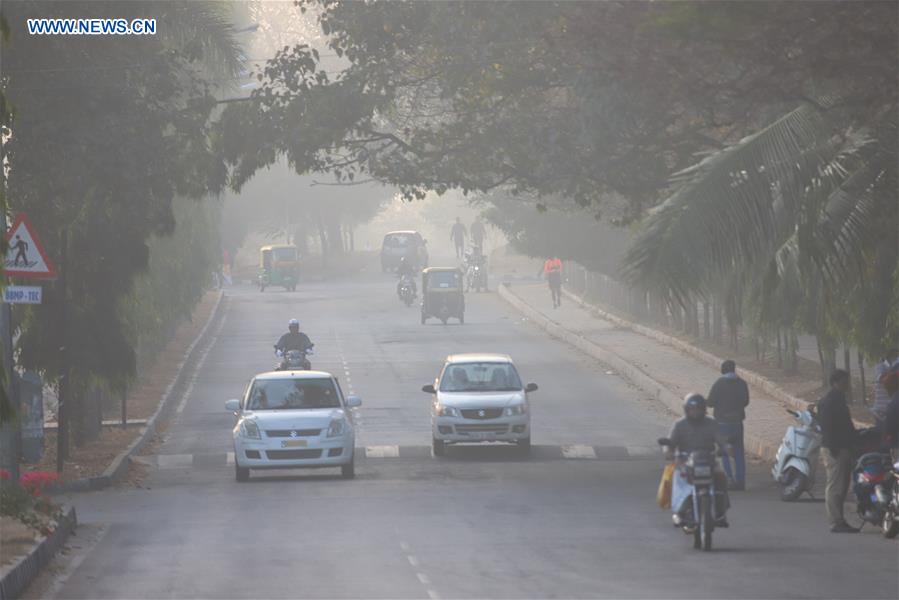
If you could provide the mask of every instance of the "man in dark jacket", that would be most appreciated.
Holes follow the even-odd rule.
[[[714,409],[714,417],[718,424],[719,431],[733,449],[734,465],[733,470],[728,456],[724,456],[723,462],[726,473],[731,482],[728,489],[745,490],[745,461],[743,420],[745,420],[745,409],[749,402],[749,391],[747,383],[735,374],[735,361],[726,359],[721,366],[722,375],[713,385],[708,395],[707,403]]]
[[[825,493],[827,514],[831,525],[831,531],[835,533],[855,533],[859,530],[846,523],[843,513],[843,507],[850,483],[852,466],[852,448],[856,440],[857,434],[846,401],[846,394],[849,384],[849,374],[845,370],[835,369],[830,377],[831,390],[817,403],[818,420],[822,431],[822,445],[825,449],[824,455],[827,477]]]

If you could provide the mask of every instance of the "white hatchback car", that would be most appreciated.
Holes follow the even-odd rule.
[[[533,382],[523,386],[511,357],[504,354],[457,354],[448,356],[441,372],[433,385],[425,385],[422,390],[433,395],[431,414],[434,456],[443,456],[447,444],[478,442],[513,442],[526,454],[530,448],[531,438],[528,393],[539,389]]]
[[[340,467],[344,478],[354,478],[354,456],[355,436],[352,409],[361,405],[361,399],[354,396],[344,397],[337,380],[329,373],[318,371],[279,371],[259,374],[250,383],[243,399],[228,400],[225,404],[227,410],[234,412],[237,422],[233,431],[235,474],[237,481],[248,481],[251,469],[272,469]]]

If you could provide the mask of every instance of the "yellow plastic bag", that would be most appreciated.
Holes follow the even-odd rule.
[[[670,463],[665,465],[657,493],[657,505],[662,509],[666,509],[670,508],[671,504],[672,487],[674,470],[674,463]]]

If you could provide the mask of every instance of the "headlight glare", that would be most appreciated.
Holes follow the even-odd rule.
[[[243,421],[241,425],[241,432],[244,437],[255,439],[261,439],[260,431],[258,425],[255,421]]]

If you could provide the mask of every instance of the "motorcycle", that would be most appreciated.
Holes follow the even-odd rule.
[[[880,526],[885,537],[894,537],[899,531],[899,523],[895,518],[896,482],[896,468],[899,463],[893,464],[890,455],[882,452],[871,452],[860,456],[853,471],[853,489],[857,502],[857,512],[863,521]]]
[[[409,278],[404,276],[399,282],[397,291],[399,298],[407,307],[412,305],[417,295],[412,282]]]
[[[728,526],[722,521],[727,507],[726,494],[717,490],[715,456],[709,451],[694,451],[687,453],[678,453],[672,493],[672,508],[675,512],[672,517],[675,526],[681,528],[685,534],[693,534],[694,548],[709,552],[712,548],[712,535],[717,523],[721,526]],[[658,438],[658,444],[664,446],[673,446],[669,438]]]
[[[884,508],[883,517],[881,523],[881,528],[883,536],[890,539],[896,537],[899,532],[899,460],[893,463],[889,476],[888,481],[884,484],[887,490],[887,502]]]
[[[771,473],[774,479],[781,487],[781,501],[795,501],[805,492],[810,492],[814,484],[822,441],[822,434],[813,407],[803,411],[786,410],[799,421],[800,426],[789,426],[777,453]]]
[[[276,346],[276,355],[281,359],[276,365],[274,370],[278,371],[295,370],[311,370],[311,363],[306,357],[313,354],[312,346],[308,347],[305,351],[297,350],[290,350],[283,352]]]
[[[487,279],[486,260],[483,256],[477,257],[473,255],[469,255],[466,259],[466,291],[470,291],[474,288],[477,293],[482,289],[487,290]]]

